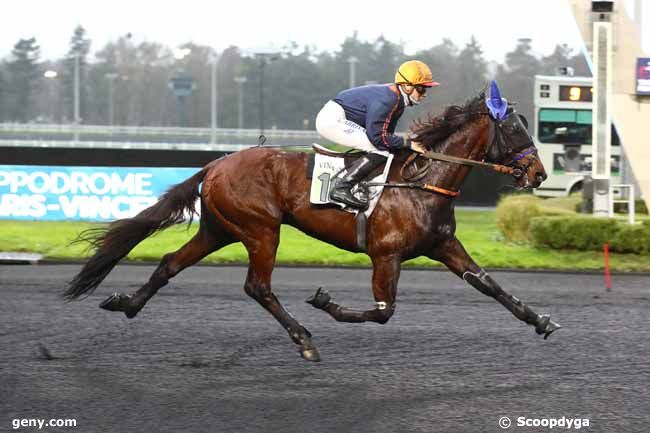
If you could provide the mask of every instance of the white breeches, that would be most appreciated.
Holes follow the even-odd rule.
[[[349,120],[346,119],[344,109],[334,101],[330,100],[324,106],[317,115],[315,125],[318,132],[321,136],[335,143],[360,150],[384,155],[388,155],[388,152],[378,150],[370,141],[366,134],[366,129]]]

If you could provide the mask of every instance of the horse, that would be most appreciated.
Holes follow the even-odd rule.
[[[145,238],[172,225],[186,221],[195,211],[195,202],[200,199],[200,219],[197,233],[178,250],[165,255],[147,282],[133,294],[115,293],[101,303],[100,308],[123,313],[132,319],[171,278],[209,254],[235,242],[243,242],[250,260],[243,290],[264,308],[285,328],[303,358],[309,361],[320,361],[321,357],[309,331],[285,309],[271,288],[271,276],[275,263],[281,224],[288,224],[315,238],[349,251],[367,253],[372,263],[372,289],[375,307],[365,311],[350,309],[335,303],[327,292],[320,289],[306,301],[339,322],[386,324],[395,312],[397,288],[402,262],[422,255],[438,261],[477,290],[499,302],[518,319],[530,325],[545,339],[561,326],[547,316],[538,314],[518,298],[506,292],[486,271],[476,264],[455,235],[454,198],[472,167],[439,159],[427,163],[422,184],[403,188],[390,188],[403,180],[397,165],[413,160],[416,154],[409,150],[398,150],[388,175],[388,184],[367,223],[367,250],[363,251],[357,242],[355,216],[335,206],[314,206],[309,201],[310,180],[306,177],[309,154],[261,146],[243,150],[210,162],[194,175],[169,189],[156,203],[133,217],[115,221],[106,227],[91,229],[79,235],[78,239],[90,242],[96,250],[61,295],[70,301],[92,292],[123,257]],[[500,164],[509,168],[517,188],[538,187],[547,176],[522,117],[504,100],[488,99],[484,90],[464,104],[448,106],[439,117],[430,115],[411,124],[412,137],[431,150],[458,160]]]

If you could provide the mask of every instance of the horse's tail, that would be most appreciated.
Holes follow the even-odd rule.
[[[140,242],[153,234],[170,226],[184,221],[186,214],[190,214],[190,223],[195,213],[195,202],[199,195],[199,186],[209,168],[205,168],[186,180],[172,187],[153,205],[133,217],[115,221],[107,227],[89,229],[82,232],[74,242],[89,242],[95,249],[95,253],[86,263],[80,272],[73,278],[68,287],[62,295],[66,300],[72,300],[86,293],[90,294],[104,279],[120,260],[124,257]]]

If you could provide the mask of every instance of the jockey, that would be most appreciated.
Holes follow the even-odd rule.
[[[352,187],[385,161],[387,152],[406,148],[421,153],[425,151],[422,145],[407,138],[394,134],[396,124],[407,106],[418,105],[426,96],[428,88],[440,85],[433,80],[431,71],[427,65],[417,60],[411,60],[402,64],[395,73],[394,83],[358,87],[342,91],[334,99],[327,102],[317,115],[316,128],[321,136],[338,144],[367,152],[353,163],[344,176],[337,181],[330,194],[330,199],[364,210],[368,207],[368,200],[358,200],[351,192]]]

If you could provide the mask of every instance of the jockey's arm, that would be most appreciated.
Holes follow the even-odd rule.
[[[410,141],[406,138],[395,134],[389,130],[389,125],[397,107],[388,105],[381,101],[374,101],[368,108],[366,119],[366,133],[371,143],[380,150],[395,150],[410,147]]]

